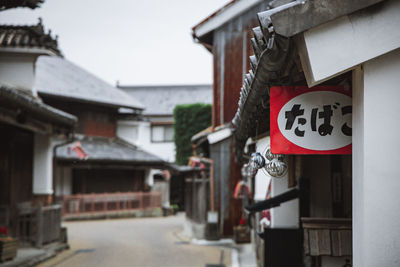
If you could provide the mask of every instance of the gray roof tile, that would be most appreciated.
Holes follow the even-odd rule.
[[[86,136],[82,136],[76,141],[80,141],[82,148],[89,157],[86,159],[80,159],[75,152],[71,149],[72,145],[68,144],[57,148],[56,153],[56,158],[60,160],[72,160],[83,161],[120,162],[132,163],[153,164],[164,164],[165,162],[160,158],[118,138],[92,137]]]
[[[36,63],[36,78],[34,88],[41,94],[49,96],[60,97],[82,102],[88,102],[103,105],[118,107],[122,107],[134,109],[142,109],[145,107],[134,98],[123,91],[111,85],[92,74],[69,61],[60,57],[40,56]]]
[[[28,26],[14,25],[0,25],[0,48],[34,48],[45,49],[50,51],[57,55],[61,55],[58,45],[57,38],[53,38],[50,31],[46,34],[42,24],[40,19],[37,25]]]
[[[201,103],[212,104],[212,89],[211,85],[171,85],[169,86],[119,86],[119,88],[123,90],[131,96],[143,103],[145,107],[143,114],[148,115],[172,115],[175,105],[197,103]]]

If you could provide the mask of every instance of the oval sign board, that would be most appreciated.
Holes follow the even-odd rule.
[[[332,87],[322,86],[310,89],[306,87],[274,87],[270,89],[271,103],[271,147],[272,153],[281,154],[344,154],[351,153],[352,133],[351,125],[352,111],[352,101],[349,89],[342,87]]]

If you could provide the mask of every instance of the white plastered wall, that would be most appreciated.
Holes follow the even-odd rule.
[[[378,266],[393,267],[400,266],[400,200],[399,196],[400,188],[400,172],[399,168],[400,158],[400,140],[399,136],[400,126],[400,50],[399,49],[363,64],[363,69],[357,69],[353,76],[353,210],[353,262],[355,267],[374,267]]]
[[[389,0],[363,11],[344,16],[313,28],[298,36],[297,41],[297,45],[299,48],[301,61],[308,84],[311,87],[351,69],[362,63],[389,52],[400,46],[400,18],[399,14],[400,10],[400,1],[394,0]]]
[[[28,91],[30,91],[33,95],[37,95],[35,91],[33,91],[34,79],[34,66],[37,56],[32,54],[0,53],[0,84],[11,86]]]
[[[48,195],[53,193],[53,176],[52,178],[53,157],[52,140],[50,135],[42,135],[35,132],[34,141],[34,146],[33,169],[33,194],[38,195]]]
[[[175,146],[174,142],[151,142],[151,122],[135,121],[130,121],[124,120],[122,121],[118,121],[117,130],[117,136],[123,139],[132,144],[136,145],[142,149],[151,153],[161,158],[166,161],[171,162],[175,162]]]
[[[279,206],[271,209],[271,228],[299,228],[299,199],[295,199],[290,201],[283,203]],[[287,173],[283,178],[273,178],[266,173],[262,170],[259,170],[255,178],[255,199],[258,201],[265,200],[268,186],[270,180],[272,181],[271,190],[272,188],[271,195],[272,197],[276,196],[290,190],[288,187],[288,177]],[[266,149],[270,144],[270,137],[265,137],[265,138],[258,140],[256,144],[256,152],[264,153]]]

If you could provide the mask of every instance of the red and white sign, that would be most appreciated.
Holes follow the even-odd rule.
[[[352,148],[352,107],[351,88],[340,86],[318,86],[311,88],[303,86],[270,87],[270,119],[271,152],[275,154],[351,154]]]

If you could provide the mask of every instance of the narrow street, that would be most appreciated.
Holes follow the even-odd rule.
[[[40,265],[42,267],[94,266],[98,267],[103,266],[121,266],[156,267],[161,266],[182,267],[187,266],[194,267],[198,266],[203,267],[208,264],[215,265],[223,263],[226,266],[230,266],[231,258],[230,250],[219,247],[192,245],[187,238],[182,235],[184,215],[165,217],[155,218],[141,218],[106,220],[74,222],[68,222],[63,224],[68,228],[68,234],[70,249],[61,253],[56,257]]]

